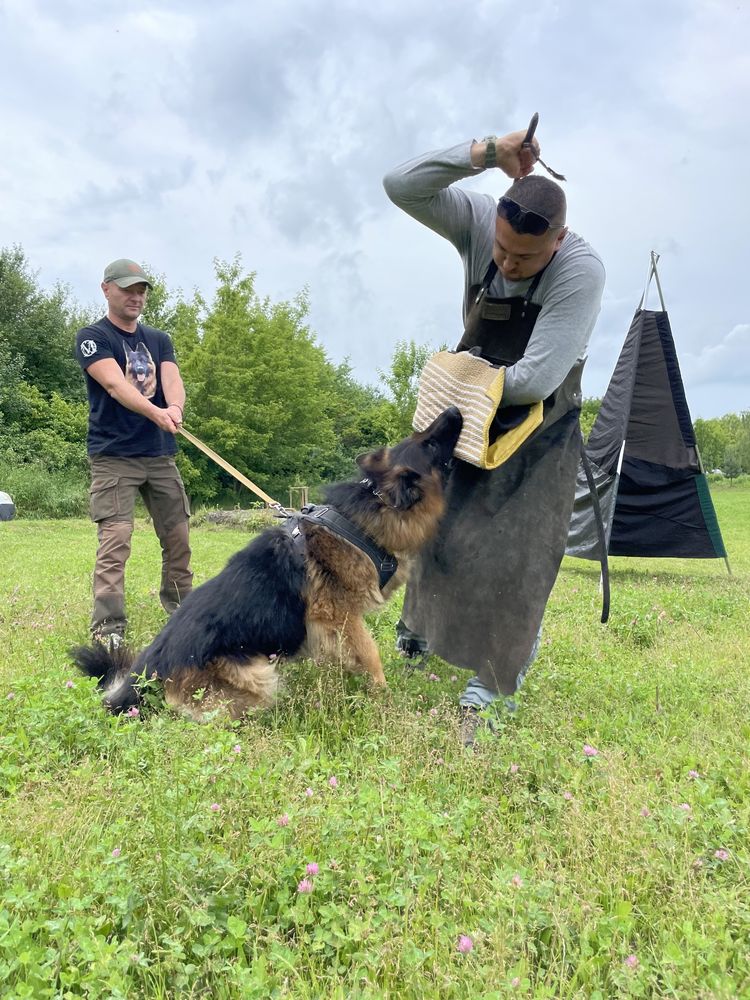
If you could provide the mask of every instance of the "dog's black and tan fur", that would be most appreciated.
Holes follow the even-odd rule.
[[[107,708],[120,713],[138,704],[138,676],[157,677],[163,682],[166,703],[199,720],[219,708],[235,720],[253,708],[270,706],[277,690],[277,658],[307,657],[321,664],[339,661],[349,672],[366,673],[377,687],[386,683],[377,646],[365,626],[362,615],[380,605],[405,579],[410,559],[435,532],[443,510],[443,474],[458,439],[462,422],[459,410],[450,407],[431,426],[396,445],[364,455],[357,461],[366,478],[329,487],[325,502],[399,560],[399,569],[381,592],[376,567],[368,555],[322,524],[301,521],[306,544],[299,546],[286,531],[270,527],[230,559],[221,573],[190,593],[151,644],[138,655],[122,647],[112,651],[100,644],[70,651],[81,671],[99,678]]]

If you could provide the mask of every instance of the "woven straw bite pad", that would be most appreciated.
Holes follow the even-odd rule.
[[[485,466],[489,427],[496,412],[503,392],[505,369],[494,366],[484,359],[465,351],[455,353],[443,351],[430,358],[424,368],[420,379],[418,401],[413,423],[415,430],[424,430],[443,410],[452,405],[457,406],[463,417],[463,427],[454,453],[456,457],[475,465]]]

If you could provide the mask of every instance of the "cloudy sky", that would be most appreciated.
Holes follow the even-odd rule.
[[[141,260],[186,292],[213,289],[213,259],[241,255],[261,294],[287,300],[307,286],[311,301],[311,327],[333,361],[349,358],[359,381],[375,383],[399,339],[431,344],[456,341],[460,333],[461,266],[454,248],[392,207],[382,189],[382,175],[392,166],[417,154],[474,137],[524,128],[536,110],[543,158],[568,177],[569,223],[602,254],[609,277],[584,379],[585,396],[602,396],[643,289],[652,248],[661,254],[659,269],[692,416],[706,418],[750,409],[749,183],[750,5],[744,0],[549,0],[522,4],[501,0],[379,0],[371,5],[352,0],[165,0],[120,2],[79,0],[0,0],[0,100],[4,139],[0,167],[0,245],[22,244],[44,287],[65,281],[79,302],[95,302],[103,265],[121,255]],[[469,183],[499,196],[510,182],[492,170]]]

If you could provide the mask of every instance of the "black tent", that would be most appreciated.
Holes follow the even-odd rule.
[[[729,570],[726,552],[694,435],[670,325],[656,268],[659,255],[652,252],[647,284],[585,447],[601,509],[608,554],[618,556],[704,558],[723,558]],[[574,508],[566,551],[568,555],[599,560],[601,552],[591,493],[583,467],[579,468]],[[652,276],[656,283],[662,308],[658,312],[643,308]]]

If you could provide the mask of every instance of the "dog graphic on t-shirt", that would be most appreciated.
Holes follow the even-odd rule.
[[[138,342],[133,351],[124,345],[126,360],[125,378],[143,395],[149,399],[155,395],[156,389],[156,368],[149,351],[143,342]]]

